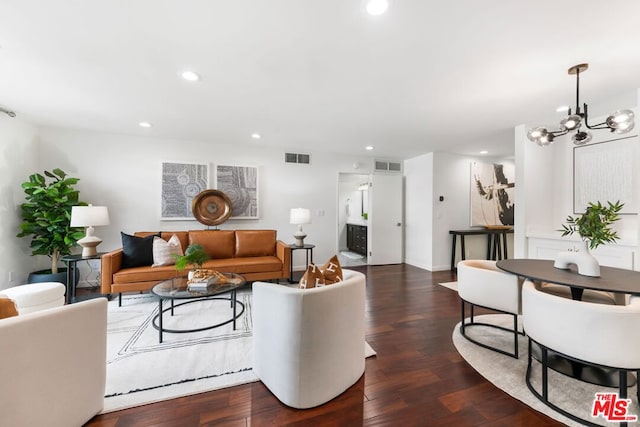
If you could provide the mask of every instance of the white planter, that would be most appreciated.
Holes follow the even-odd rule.
[[[562,252],[558,254],[554,263],[554,267],[561,269],[569,269],[572,264],[577,266],[578,274],[593,277],[600,277],[600,267],[596,258],[589,252],[588,243],[583,240],[580,245],[580,248],[575,251]]]

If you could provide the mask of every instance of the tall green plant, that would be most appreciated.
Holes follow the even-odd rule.
[[[570,235],[576,232],[580,235],[582,239],[589,242],[590,249],[594,249],[600,245],[606,243],[614,243],[618,238],[617,233],[609,226],[614,222],[620,219],[619,214],[624,204],[619,201],[613,203],[608,201],[606,206],[599,202],[589,204],[583,215],[576,217],[568,216],[566,220],[567,224],[562,224],[562,236]]]
[[[59,257],[70,254],[71,249],[84,235],[82,228],[71,228],[70,223],[72,206],[87,205],[79,200],[79,191],[73,188],[80,179],[68,177],[65,172],[57,168],[52,171],[44,171],[44,175],[37,173],[29,176],[29,181],[23,183],[22,187],[26,195],[26,202],[21,205],[21,209],[23,221],[20,226],[20,232],[17,237],[33,236],[30,245],[33,255],[48,255],[52,261],[51,270],[53,274],[58,272]],[[45,177],[50,178],[49,183]]]

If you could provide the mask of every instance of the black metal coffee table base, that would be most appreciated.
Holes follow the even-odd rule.
[[[233,329],[236,330],[236,320],[245,312],[245,307],[243,303],[237,300],[236,295],[236,291],[232,290],[229,298],[219,297],[207,297],[189,300],[178,304],[174,304],[175,299],[170,299],[171,304],[170,307],[162,309],[164,300],[170,298],[159,298],[159,307],[158,314],[152,319],[152,326],[159,331],[159,342],[163,343],[163,332],[172,333],[190,333],[203,331],[219,327],[233,322]],[[216,324],[195,329],[169,329],[163,327],[163,318],[164,313],[170,311],[172,317],[174,314],[174,308],[193,303],[203,302],[209,300],[221,300],[230,301],[230,306],[233,310],[233,314],[232,318]],[[240,306],[240,309],[238,313],[238,306]]]

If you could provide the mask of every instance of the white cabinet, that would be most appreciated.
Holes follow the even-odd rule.
[[[574,239],[528,236],[528,258],[554,260],[559,252],[566,251],[575,251],[580,250],[580,242]],[[602,266],[612,267],[635,270],[636,264],[634,259],[637,246],[615,244],[613,245],[602,245],[591,252]]]

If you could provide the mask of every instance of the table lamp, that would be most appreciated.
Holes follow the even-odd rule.
[[[94,235],[94,226],[110,225],[107,207],[103,206],[94,206],[90,204],[87,206],[72,206],[70,227],[86,227],[86,235],[82,239],[78,240],[78,244],[83,247],[82,253],[82,257],[96,256],[97,252],[96,248],[103,240]]]
[[[298,231],[293,235],[296,240],[296,245],[300,247],[304,246],[304,239],[306,235],[303,231],[302,224],[306,224],[311,223],[311,215],[309,209],[301,208],[292,208],[290,212],[290,224],[294,224],[298,225]]]

